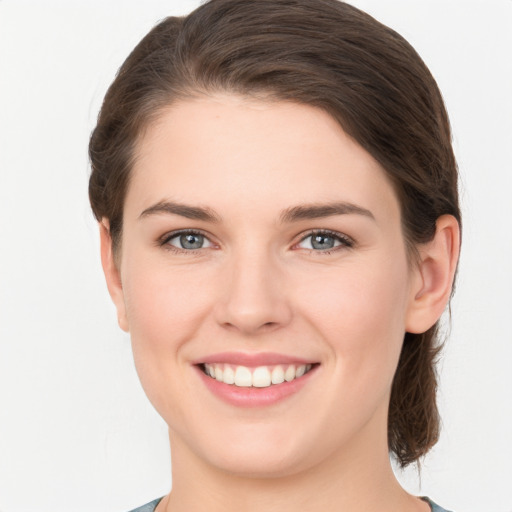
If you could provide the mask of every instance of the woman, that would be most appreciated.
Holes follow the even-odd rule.
[[[92,168],[89,191],[93,211],[100,224],[103,268],[121,328],[130,332],[137,371],[149,399],[168,424],[173,463],[173,492],[137,510],[148,511],[220,510],[443,511],[430,500],[407,494],[392,473],[389,452],[403,467],[420,459],[437,442],[439,422],[435,400],[436,326],[449,299],[458,260],[460,220],[456,168],[447,116],[436,83],[415,51],[399,35],[353,7],[335,0],[211,0],[184,18],[166,18],[148,34],[125,61],[107,95],[89,145]]]

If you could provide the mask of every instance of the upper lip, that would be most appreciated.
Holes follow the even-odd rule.
[[[298,364],[303,365],[316,363],[317,361],[302,358],[283,354],[268,352],[253,353],[239,352],[224,352],[208,355],[192,362],[194,364],[206,364],[225,363],[237,366],[257,367],[258,366],[270,366],[284,364]]]

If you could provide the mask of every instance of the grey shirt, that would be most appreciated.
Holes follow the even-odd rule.
[[[162,498],[158,498],[138,508],[134,509],[129,512],[153,512],[158,504]],[[429,503],[433,512],[449,512],[436,504],[426,497],[421,498]]]

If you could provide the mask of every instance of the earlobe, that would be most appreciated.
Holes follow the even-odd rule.
[[[112,239],[110,234],[109,223],[107,219],[103,219],[99,224],[100,232],[101,260],[106,280],[108,290],[117,311],[118,321],[120,328],[127,332],[129,331],[121,279],[119,270],[115,260],[112,244]]]
[[[431,241],[419,246],[419,262],[415,271],[406,321],[406,331],[413,333],[423,333],[433,326],[442,314],[450,298],[459,255],[460,243],[460,228],[457,220],[452,215],[443,215],[437,220],[435,237]]]

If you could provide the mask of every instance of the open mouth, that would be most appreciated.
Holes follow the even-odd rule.
[[[301,378],[315,368],[319,364],[292,364],[250,367],[239,365],[233,365],[225,363],[203,363],[198,365],[204,374],[219,382],[238,387],[244,387],[265,388],[296,380]]]

